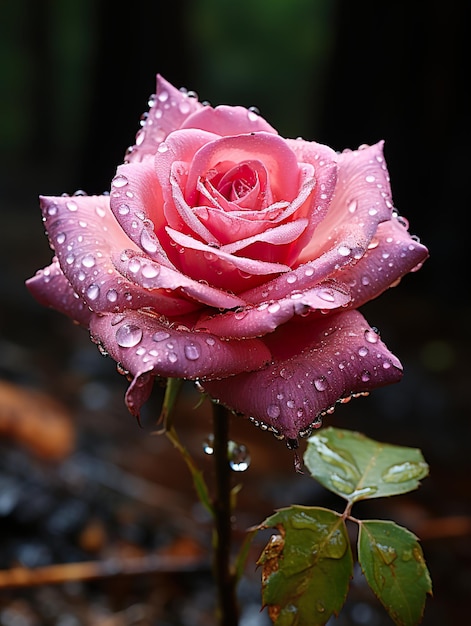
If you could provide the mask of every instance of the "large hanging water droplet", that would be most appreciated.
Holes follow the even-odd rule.
[[[211,433],[203,442],[203,449],[204,453],[208,455],[212,455],[214,452],[214,437]]]
[[[127,348],[136,346],[140,342],[142,338],[143,334],[142,330],[137,326],[133,324],[125,324],[116,330],[116,340],[119,346]]]
[[[228,447],[228,452],[229,464],[232,470],[236,472],[242,472],[247,470],[250,465],[251,460],[250,455],[247,448],[244,444],[240,444],[229,440]]]

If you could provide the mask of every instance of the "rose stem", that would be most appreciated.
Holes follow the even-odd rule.
[[[239,611],[235,591],[236,579],[231,567],[231,540],[232,534],[231,519],[232,515],[231,504],[231,471],[229,463],[228,454],[229,412],[219,404],[213,403],[213,430],[214,436],[213,451],[215,474],[215,493],[214,508],[215,540],[214,570],[219,600],[220,622],[221,626],[237,626]]]

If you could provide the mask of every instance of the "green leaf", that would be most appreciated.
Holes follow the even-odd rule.
[[[419,449],[398,446],[375,441],[357,432],[332,428],[326,428],[308,439],[308,443],[304,456],[305,464],[315,479],[328,489],[352,503],[362,499],[383,497],[405,493],[417,488],[421,479],[427,476],[429,468]]]
[[[312,626],[323,626],[333,614],[337,615],[345,601],[352,572],[353,562],[351,549],[344,519],[338,513],[319,507],[304,507],[295,505],[279,511],[265,520],[258,528],[276,527],[280,534],[272,536],[256,564],[262,566],[262,589],[263,605],[267,606],[270,617],[277,626],[293,626],[305,624]]]
[[[361,521],[358,542],[358,556],[361,567],[369,585],[386,609],[397,626],[415,626],[421,622],[427,593],[432,595],[432,585],[429,573],[425,563],[422,550],[414,534],[390,521],[372,521]]]

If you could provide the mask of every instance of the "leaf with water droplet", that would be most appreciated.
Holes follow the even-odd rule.
[[[397,626],[415,626],[421,622],[427,594],[432,594],[432,585],[429,573],[425,563],[422,550],[414,534],[392,521],[361,521],[358,542],[358,553],[359,561],[368,584],[381,602]]]
[[[338,513],[319,507],[292,506],[281,510],[265,520],[258,528],[277,528],[280,534],[273,536],[264,549],[257,563],[262,566],[262,592],[264,606],[268,606],[270,618],[279,626],[285,626],[297,624],[324,625],[333,614],[337,615],[344,603],[347,594],[353,566],[352,553],[344,520]]]
[[[328,489],[352,503],[364,499],[383,497],[405,493],[417,488],[421,479],[428,475],[428,466],[419,449],[386,444],[370,439],[358,432],[332,428],[326,428],[308,439],[308,444],[304,457],[305,464],[315,479]]]

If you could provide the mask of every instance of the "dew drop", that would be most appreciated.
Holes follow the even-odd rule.
[[[351,254],[351,250],[348,246],[342,245],[343,246],[339,246],[338,250],[337,250],[340,255],[345,257],[350,255]]]
[[[208,455],[212,455],[214,452],[214,437],[213,435],[209,435],[203,442],[203,449],[204,453]]]
[[[78,210],[78,206],[76,202],[74,201],[68,201],[67,203],[66,201],[66,206],[69,211],[74,212]]]
[[[280,408],[279,406],[275,404],[270,404],[272,405],[268,405],[266,412],[267,412],[268,417],[274,419],[278,418],[281,412]]]
[[[414,480],[426,476],[428,471],[428,465],[422,461],[406,461],[403,463],[398,463],[389,467],[381,475],[382,479],[387,483],[404,483],[410,480]]]
[[[178,357],[176,353],[172,352],[171,351],[168,355],[168,359],[171,363],[175,363],[178,359]]]
[[[358,353],[360,357],[365,357],[367,356],[369,351],[367,347],[363,346],[358,349]]]
[[[141,341],[143,334],[142,330],[137,326],[133,324],[125,324],[116,330],[116,340],[119,346],[126,348],[135,346]]]
[[[115,187],[120,188],[125,186],[128,184],[128,180],[126,176],[119,174],[112,179],[112,185]]]
[[[267,309],[268,312],[272,314],[273,314],[279,311],[281,307],[279,303],[275,302],[275,303],[270,304]]]
[[[123,216],[127,215],[130,213],[130,209],[129,205],[125,204],[121,204],[118,208],[118,213]]]
[[[200,349],[197,345],[193,344],[189,344],[184,347],[184,352],[187,359],[193,361],[197,360],[200,356]]]
[[[232,470],[236,472],[242,472],[247,470],[250,465],[251,460],[250,455],[247,448],[244,444],[240,444],[229,440],[228,447],[228,452],[229,464]]]
[[[87,255],[85,255],[82,260],[82,265],[87,268],[92,268],[95,264],[95,259],[93,255],[89,254]]]
[[[62,232],[58,234],[56,238],[56,241],[59,245],[64,243],[66,239],[66,237],[65,233]]]
[[[318,293],[318,297],[328,302],[334,302],[335,298],[332,290],[330,289],[321,289]]]
[[[366,329],[364,335],[365,339],[368,343],[375,344],[377,343],[379,338],[377,333],[374,330],[370,329]]]
[[[371,175],[367,175],[365,178],[365,181],[369,183],[372,183],[376,181],[375,176]]]
[[[164,142],[163,142],[158,146],[157,151],[160,153],[164,153],[168,151],[168,145]]]
[[[356,211],[357,207],[358,204],[356,200],[352,200],[348,205],[348,210],[350,213],[354,213]]]
[[[366,382],[370,381],[371,377],[371,373],[366,370],[364,370],[361,374],[361,380],[362,382]]]
[[[326,390],[328,386],[326,378],[322,376],[317,378],[313,380],[314,387],[318,390],[316,391],[322,392]]]
[[[142,268],[142,275],[146,278],[150,278],[148,279],[154,278],[159,275],[160,271],[160,267],[153,265],[144,265]]]
[[[86,294],[89,299],[93,301],[97,299],[99,296],[100,292],[100,288],[99,286],[95,284],[91,284],[86,290]]]
[[[152,254],[158,251],[158,247],[157,242],[154,233],[150,231],[146,228],[144,228],[141,233],[140,240],[141,245],[144,250]]]
[[[289,273],[287,276],[286,280],[288,284],[292,284],[296,282],[297,280],[297,276],[293,273]]]
[[[152,341],[159,342],[164,341],[170,337],[170,335],[168,332],[161,330],[162,331],[157,331],[152,337]]]
[[[107,291],[106,298],[107,300],[112,303],[116,302],[118,298],[118,294],[116,290],[114,289],[110,289]]]

